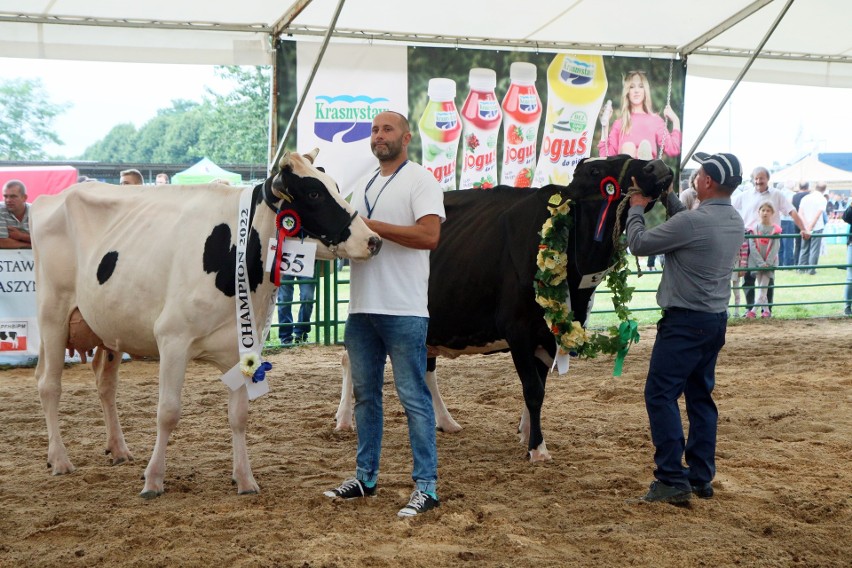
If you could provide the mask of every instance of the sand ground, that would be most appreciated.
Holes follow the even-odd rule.
[[[184,390],[183,417],[168,447],[165,495],[152,501],[141,500],[142,475],[156,438],[157,363],[138,361],[122,364],[118,399],[121,419],[136,461],[111,468],[103,451],[106,432],[89,365],[66,368],[60,414],[63,433],[76,473],[54,477],[46,467],[47,432],[31,368],[0,371],[0,566],[227,567],[658,566],[837,566],[852,566],[852,320],[752,321],[731,325],[718,368],[716,399],[720,412],[716,497],[693,501],[686,507],[626,502],[644,493],[652,477],[652,450],[641,392],[655,330],[647,327],[628,356],[623,377],[611,378],[611,359],[574,361],[569,375],[550,377],[543,415],[545,438],[554,460],[530,465],[515,433],[523,398],[509,355],[475,356],[439,361],[439,377],[447,404],[464,431],[438,435],[442,507],[423,518],[400,520],[395,516],[412,489],[405,419],[389,381],[386,390],[386,426],[380,488],[374,500],[334,503],[320,494],[354,471],[355,433],[333,431],[340,384],[340,347],[299,347],[272,356],[271,393],[250,405],[249,451],[261,494],[239,497],[230,483],[231,459],[226,390],[211,367],[191,364]]]

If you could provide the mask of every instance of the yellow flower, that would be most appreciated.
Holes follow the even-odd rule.
[[[240,371],[247,377],[252,377],[254,373],[261,363],[259,354],[252,352],[242,354],[240,361]]]
[[[579,322],[573,321],[571,324],[571,330],[567,333],[563,335],[563,344],[567,344],[576,347],[580,346],[587,342],[588,338],[585,330]]]
[[[541,231],[541,235],[546,238],[549,237],[553,226],[552,221],[552,217],[549,217],[542,226]]]

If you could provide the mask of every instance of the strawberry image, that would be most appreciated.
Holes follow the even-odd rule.
[[[513,145],[518,145],[524,143],[524,135],[522,130],[519,126],[515,125],[510,128],[507,133],[506,138],[506,143]]]
[[[465,139],[465,143],[469,151],[472,152],[481,144],[475,134],[471,134]]]
[[[524,168],[519,171],[514,181],[514,186],[521,188],[531,187],[533,173],[530,168]]]
[[[492,189],[495,185],[495,180],[489,176],[487,178],[483,177],[480,181],[473,183],[473,189],[484,190]]]

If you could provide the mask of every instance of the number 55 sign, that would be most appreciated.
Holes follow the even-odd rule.
[[[277,252],[278,244],[276,239],[270,238],[267,256],[266,271],[271,271],[276,253],[280,254],[280,276],[293,276],[312,277],[314,273],[316,250],[316,243],[306,242],[292,238],[283,240],[281,250]]]

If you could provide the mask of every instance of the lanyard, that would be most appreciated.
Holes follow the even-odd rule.
[[[377,195],[371,208],[367,197],[367,193],[381,171],[380,168],[368,183],[365,189],[364,200],[367,211],[367,218],[370,219],[381,195],[388,185],[396,176],[405,165],[407,164],[408,160],[404,160],[384,184]]]

